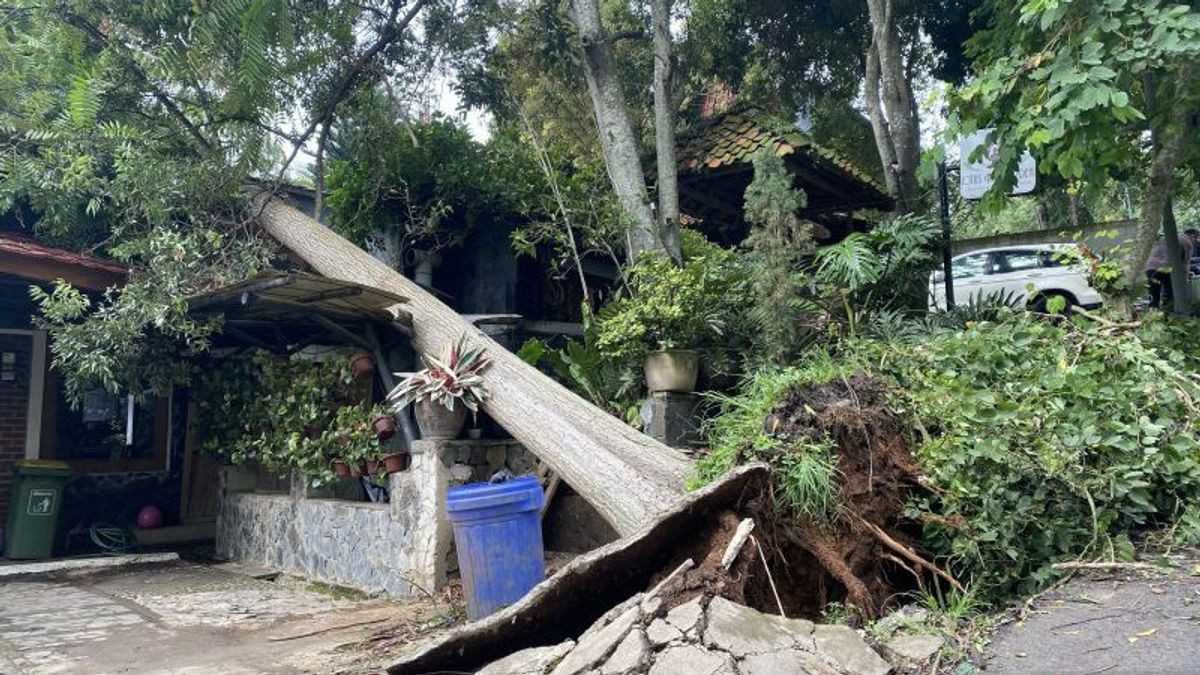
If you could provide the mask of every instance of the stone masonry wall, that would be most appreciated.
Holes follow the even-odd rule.
[[[311,498],[299,487],[286,494],[256,493],[254,473],[242,467],[228,467],[223,471],[217,526],[217,556],[246,562],[364,591],[403,595],[437,591],[445,584],[447,573],[457,567],[452,551],[452,531],[445,514],[445,494],[452,485],[486,479],[502,466],[519,475],[531,471],[535,460],[522,446],[511,441],[420,441],[415,444],[410,470],[389,477],[390,503],[378,504],[368,502]]]
[[[13,462],[25,458],[26,424],[28,412],[28,398],[31,374],[30,363],[32,352],[32,341],[29,335],[15,334],[0,334],[0,353],[11,352],[16,354],[15,380],[0,382],[0,535],[5,526],[10,495]]]

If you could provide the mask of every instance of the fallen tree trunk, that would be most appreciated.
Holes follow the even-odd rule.
[[[630,534],[669,509],[683,495],[684,481],[692,472],[692,462],[680,452],[651,439],[580,398],[497,343],[414,282],[298,210],[265,194],[258,197],[258,221],[263,230],[319,273],[327,277],[374,287],[410,298],[404,308],[412,314],[414,348],[435,355],[465,334],[471,344],[485,346],[494,364],[483,374],[492,396],[483,409],[578,492],[623,536]]]

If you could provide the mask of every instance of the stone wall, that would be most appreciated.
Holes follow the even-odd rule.
[[[516,474],[529,473],[536,462],[531,454],[514,441],[417,441],[409,470],[389,477],[389,504],[315,497],[298,483],[287,493],[256,492],[258,478],[252,470],[242,467],[226,467],[222,474],[216,542],[218,557],[237,560],[360,590],[398,595],[431,593],[441,588],[457,565],[452,546],[452,531],[444,510],[446,492],[452,485],[485,480],[502,467]]]

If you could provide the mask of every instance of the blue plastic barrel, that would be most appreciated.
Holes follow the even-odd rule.
[[[470,620],[477,620],[517,601],[545,578],[540,511],[544,503],[542,487],[533,476],[525,476],[501,483],[476,483],[449,489],[446,509],[453,526],[459,564]]]

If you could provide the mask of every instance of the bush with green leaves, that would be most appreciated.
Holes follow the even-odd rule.
[[[699,481],[709,480],[744,459],[764,459],[776,467],[779,485],[802,513],[828,503],[808,479],[825,460],[826,446],[790,448],[763,428],[763,420],[791,390],[859,372],[883,378],[892,385],[891,404],[910,424],[912,451],[925,477],[914,493],[906,514],[923,528],[923,546],[982,599],[994,601],[1042,587],[1055,576],[1051,563],[1079,559],[1128,559],[1140,534],[1168,530],[1178,543],[1200,543],[1200,346],[1194,342],[1200,323],[1150,319],[1135,328],[1092,324],[1084,319],[1049,321],[1010,311],[997,314],[998,321],[970,322],[960,330],[937,328],[894,341],[859,339],[844,342],[834,354],[817,350],[791,368],[767,370],[752,378],[737,397],[721,399],[721,414],[708,426],[709,453],[699,464]]]
[[[650,351],[676,349],[705,349],[719,345],[729,320],[741,311],[746,282],[745,270],[739,263],[735,253],[704,241],[699,233],[689,232],[685,237],[684,264],[677,266],[665,255],[650,253],[628,268],[625,295],[604,308],[599,314],[597,346],[613,358],[627,360],[638,359]]]
[[[595,317],[587,305],[583,303],[581,309],[583,328],[582,340],[566,338],[560,344],[537,338],[527,340],[518,351],[518,356],[531,365],[548,367],[553,374],[573,391],[599,407],[631,424],[640,424],[640,406],[636,398],[642,379],[640,373],[633,368],[630,363],[608,357],[598,346],[599,333]]]
[[[1197,424],[1200,384],[1194,372],[1195,345],[1175,341],[1165,328],[1129,333],[1015,317],[1008,322],[975,324],[960,332],[936,335],[924,342],[869,350],[897,384],[896,406],[919,423],[915,453],[934,490],[913,502],[913,515],[934,514],[939,518],[925,519],[925,544],[948,559],[963,578],[972,579],[985,594],[1032,589],[1051,579],[1050,563],[1066,559],[1128,557],[1133,533],[1180,522],[1179,536],[1194,541],[1200,534],[1196,503],[1200,496],[1200,441]]]
[[[373,458],[379,446],[371,425],[377,408],[367,408],[355,401],[351,391],[353,379],[344,359],[321,361],[280,357],[260,350],[249,355],[219,359],[203,370],[194,390],[198,428],[203,430],[200,447],[235,464],[255,462],[269,470],[281,473],[295,471],[316,487],[333,480],[330,464],[334,458],[356,463]]]

